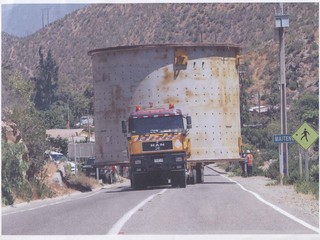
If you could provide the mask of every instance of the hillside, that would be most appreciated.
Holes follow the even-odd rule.
[[[201,30],[204,42],[233,43],[243,46],[244,61],[247,66],[246,77],[254,82],[251,92],[266,93],[272,84],[276,84],[279,78],[278,44],[273,41],[274,33],[274,21],[275,10],[280,5],[274,3],[254,4],[250,3],[208,4],[199,3],[195,4],[94,4],[68,15],[62,19],[52,23],[34,34],[24,38],[17,38],[2,32],[2,64],[22,72],[27,80],[34,75],[39,59],[38,50],[42,45],[46,51],[50,49],[59,66],[59,81],[69,88],[82,91],[92,82],[91,61],[87,54],[89,50],[114,46],[159,43],[200,42]],[[285,4],[285,10],[290,16],[290,26],[285,32],[286,44],[286,59],[287,79],[289,86],[289,97],[297,98],[299,94],[308,91],[318,91],[319,68],[318,59],[319,24],[319,3],[295,3],[293,4]]]

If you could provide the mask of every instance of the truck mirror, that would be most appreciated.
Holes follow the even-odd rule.
[[[192,125],[191,116],[186,116],[187,125],[187,129],[191,129],[192,127]]]
[[[126,121],[123,120],[121,123],[122,125],[122,133],[125,133],[123,134],[127,133],[127,126]]]

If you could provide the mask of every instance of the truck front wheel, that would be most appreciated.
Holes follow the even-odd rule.
[[[145,188],[146,188],[145,180],[144,176],[138,175],[133,175],[132,178],[131,183],[131,187],[132,187],[136,190],[141,190]]]
[[[172,182],[172,186],[175,187],[186,188],[187,183],[186,172],[184,171],[178,171],[180,172],[175,172],[173,176]]]
[[[186,174],[185,171],[182,172],[178,175],[180,175],[179,178],[179,184],[180,188],[186,188],[187,182]]]

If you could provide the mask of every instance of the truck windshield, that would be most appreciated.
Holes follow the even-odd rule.
[[[179,132],[183,130],[184,129],[182,116],[169,116],[167,117],[162,117],[140,118],[130,118],[129,121],[129,132],[133,134],[159,133],[170,132]]]

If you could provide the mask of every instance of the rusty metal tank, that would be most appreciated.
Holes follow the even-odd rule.
[[[240,114],[239,81],[238,69],[240,49],[239,45],[233,45],[202,43],[192,44],[173,44],[126,46],[97,49],[87,52],[92,59],[95,102],[95,119],[96,153],[97,163],[119,163],[128,161],[126,146],[126,141],[121,129],[121,120],[126,120],[130,112],[134,111],[136,105],[160,105],[172,103],[184,113],[192,116],[193,127],[190,131],[191,143],[191,161],[216,161],[228,159],[239,159],[239,143],[241,139]]]

